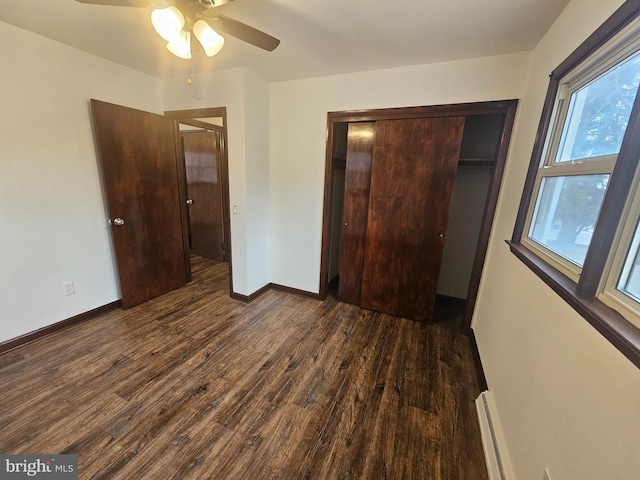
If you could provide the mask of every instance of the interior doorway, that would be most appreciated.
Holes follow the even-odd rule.
[[[173,111],[168,111],[164,114],[174,121],[178,160],[181,164],[179,170],[179,180],[180,200],[183,207],[182,224],[185,264],[185,273],[187,281],[191,280],[193,257],[204,258],[215,261],[227,263],[229,268],[229,293],[233,292],[228,168],[226,107]]]

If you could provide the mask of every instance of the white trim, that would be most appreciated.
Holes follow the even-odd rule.
[[[546,245],[531,237],[532,225],[540,207],[542,199],[540,195],[543,179],[548,178],[590,175],[611,175],[614,160],[609,156],[603,156],[602,162],[596,166],[591,163],[569,165],[557,167],[545,167],[539,171],[534,186],[532,198],[526,218],[525,229],[520,242],[538,256],[577,283],[582,272],[582,267],[558,253],[553,251]],[[600,215],[601,204],[597,214]],[[598,222],[596,217],[594,225]],[[611,166],[611,169],[604,168]]]
[[[639,305],[631,299],[617,290],[608,290],[600,293],[598,296],[598,300],[619,313],[629,322],[639,328],[640,328],[640,305]]]
[[[563,82],[572,86],[574,90],[583,86],[604,73],[614,66],[633,54],[640,49],[640,17],[636,19],[619,32],[613,39],[609,40],[606,44],[591,55],[572,71],[566,74]]]
[[[604,304],[617,311],[631,323],[640,328],[640,303],[619,290],[618,285],[627,264],[627,259],[630,255],[635,256],[640,246],[640,236],[636,235],[636,231],[640,226],[640,192],[637,188],[640,184],[640,169],[636,169],[631,189],[634,194],[627,199],[616,234],[614,238],[603,274],[597,296]]]
[[[577,283],[582,272],[582,268],[565,258],[532,239],[528,235],[524,235],[521,241],[522,244],[535,254],[540,257],[554,268]]]

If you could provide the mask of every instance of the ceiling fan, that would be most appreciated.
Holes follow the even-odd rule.
[[[218,53],[224,44],[224,37],[219,34],[229,35],[268,51],[272,51],[279,45],[280,40],[248,25],[218,13],[215,8],[233,0],[75,0],[80,3],[111,6],[132,7],[157,7],[152,11],[151,18],[152,24],[159,35],[167,41],[167,49],[176,56],[186,59],[191,58],[191,34],[193,33],[203,48],[207,56],[212,56]]]

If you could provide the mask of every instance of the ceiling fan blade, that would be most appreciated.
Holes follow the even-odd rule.
[[[207,19],[206,20],[212,28],[220,33],[225,33],[258,47],[268,51],[272,51],[280,44],[280,40],[252,27],[248,25],[220,14],[212,10],[206,10],[200,14]]]
[[[147,7],[152,4],[152,0],[76,0],[76,2],[86,4],[90,4],[110,6],[138,7]]]

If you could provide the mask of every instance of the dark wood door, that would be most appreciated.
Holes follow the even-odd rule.
[[[465,117],[442,117],[377,121],[371,181],[361,297],[361,305],[366,308],[420,321],[429,321],[432,316],[449,212],[450,203],[459,155]]]
[[[91,99],[91,105],[97,148],[101,166],[109,213],[112,223],[111,227],[119,277],[123,308],[128,308],[168,292],[185,284],[185,269],[181,223],[181,213],[178,192],[178,176],[174,127],[172,121],[162,116]]]
[[[368,211],[375,130],[375,122],[364,122],[362,123],[352,123],[348,125],[343,216],[343,220],[338,293],[338,299],[345,302],[360,305],[363,264],[366,243]]]
[[[187,191],[188,199],[192,202],[189,206],[189,216],[191,247],[191,252],[196,255],[219,261],[224,261],[223,228],[219,167],[220,149],[220,132],[189,132],[182,135],[187,184]]]

